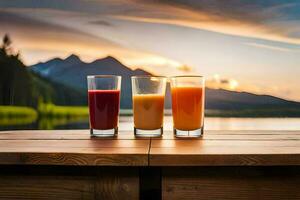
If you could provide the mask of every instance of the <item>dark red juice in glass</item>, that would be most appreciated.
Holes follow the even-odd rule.
[[[90,128],[95,129],[103,130],[116,128],[118,125],[118,121],[120,102],[120,91],[118,90],[88,90],[89,111],[90,115]]]

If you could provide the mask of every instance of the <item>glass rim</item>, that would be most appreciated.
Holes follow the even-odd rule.
[[[134,79],[139,78],[169,78],[165,76],[159,76],[145,75],[134,75],[136,76],[132,76],[130,77]]]
[[[88,75],[87,78],[121,78],[121,76],[117,75]]]
[[[180,75],[178,76],[172,76],[168,77],[172,79],[173,78],[204,78],[204,76],[198,75]]]

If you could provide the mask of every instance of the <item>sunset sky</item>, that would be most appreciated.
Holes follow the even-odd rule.
[[[288,99],[300,101],[300,1],[278,0],[228,0],[143,0],[0,0],[0,37],[7,33],[11,35],[14,47],[20,51],[24,62],[29,65],[56,57],[64,58],[73,53],[79,55],[82,60],[87,62],[110,55],[115,57],[125,64],[133,69],[139,67],[159,75],[200,74],[207,78],[207,84],[211,87],[273,95]]]

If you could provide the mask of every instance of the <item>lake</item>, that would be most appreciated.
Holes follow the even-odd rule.
[[[229,118],[207,117],[205,120],[205,129],[208,130],[300,130],[300,118]],[[42,118],[32,122],[27,122],[23,119],[4,119],[0,120],[0,130],[41,129],[88,129],[88,118]],[[133,130],[133,120],[132,116],[120,116],[119,130]],[[172,116],[165,116],[164,121],[164,130],[172,130]]]
[[[300,130],[300,118],[226,118],[210,117],[206,117],[205,120],[205,129],[208,130]],[[132,121],[132,117],[120,117],[120,130],[132,130],[133,125]],[[164,130],[172,130],[172,116],[165,116],[164,121]]]

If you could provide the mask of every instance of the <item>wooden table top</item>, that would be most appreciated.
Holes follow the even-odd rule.
[[[129,166],[240,166],[266,166],[289,165],[300,165],[300,131],[205,131],[203,138],[190,139],[175,138],[171,132],[165,132],[163,136],[159,138],[135,138],[132,132],[119,132],[118,136],[114,138],[91,138],[88,130],[67,130],[37,131],[29,130],[27,131],[4,131],[0,132],[0,164],[5,165],[9,164],[16,165],[22,164],[39,165],[66,165]]]

